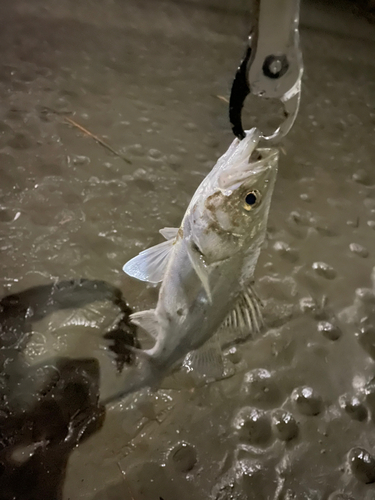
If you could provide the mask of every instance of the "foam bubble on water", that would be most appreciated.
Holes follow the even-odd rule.
[[[352,449],[348,454],[348,463],[350,471],[360,482],[367,484],[374,483],[375,481],[375,458],[368,451],[363,448],[358,447]]]
[[[239,410],[235,416],[232,424],[236,434],[240,442],[257,446],[264,446],[269,443],[271,436],[271,423],[269,415],[265,412],[257,408],[251,407],[244,407]]]
[[[313,269],[316,273],[318,275],[325,278],[325,279],[332,280],[337,276],[337,273],[332,266],[324,262],[314,262],[312,266]]]
[[[168,458],[172,465],[178,472],[187,473],[191,472],[197,462],[197,453],[196,448],[192,445],[186,442],[182,442],[177,444],[170,450]]]
[[[282,441],[289,441],[296,438],[299,432],[299,428],[297,423],[293,415],[289,412],[285,410],[280,409],[275,411],[272,415],[272,423],[275,435]]]
[[[304,386],[295,389],[292,394],[292,399],[294,402],[296,407],[302,415],[314,416],[319,415],[323,410],[323,402],[321,397],[315,390],[310,387]]]
[[[368,412],[366,407],[357,396],[352,396],[344,395],[339,398],[339,403],[341,407],[349,416],[355,420],[362,421],[367,420]]]

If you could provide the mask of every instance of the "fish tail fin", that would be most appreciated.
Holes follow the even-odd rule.
[[[160,369],[155,362],[151,354],[151,351],[143,350],[132,347],[130,349],[135,353],[136,357],[135,365],[128,370],[121,389],[101,401],[102,404],[106,405],[115,404],[125,397],[145,387],[150,387],[157,386],[161,379],[161,373]]]

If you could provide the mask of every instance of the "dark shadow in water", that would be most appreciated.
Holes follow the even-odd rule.
[[[131,364],[134,358],[127,346],[138,346],[135,327],[128,321],[131,310],[125,301],[120,290],[104,281],[73,280],[31,288],[17,294],[6,296],[0,302],[0,500],[57,500],[62,498],[62,489],[67,461],[71,452],[78,444],[101,428],[105,417],[105,407],[99,403],[99,390],[100,370],[98,361],[92,358],[84,359],[55,358],[40,365],[32,367],[25,365],[21,355],[30,337],[32,323],[43,318],[56,310],[78,308],[96,301],[110,301],[118,307],[121,313],[115,328],[103,336],[108,339],[112,339],[114,343],[111,348],[116,354],[117,367],[120,371],[125,364]]]

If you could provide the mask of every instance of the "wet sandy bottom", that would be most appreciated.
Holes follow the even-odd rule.
[[[118,328],[119,304],[100,290],[73,307],[54,307],[39,316],[32,312],[43,306],[34,303],[10,316],[1,311],[2,342],[24,330],[24,319],[30,318],[26,343],[8,345],[2,360],[2,389],[11,387],[14,420],[3,414],[1,460],[21,478],[38,470],[37,480],[19,498],[59,498],[62,489],[64,499],[181,500],[189,499],[370,500],[375,499],[375,370],[375,284],[374,279],[375,179],[374,106],[375,98],[374,27],[343,4],[317,2],[304,4],[301,35],[306,67],[300,116],[284,144],[269,222],[268,240],[257,268],[256,287],[266,306],[267,333],[258,340],[227,351],[227,360],[236,370],[236,376],[200,388],[171,376],[156,394],[139,393],[105,412],[97,402],[97,396],[105,397],[121,383],[116,357],[103,335]],[[178,225],[194,190],[232,139],[225,104],[218,96],[227,96],[233,74],[243,51],[247,30],[244,1],[232,12],[222,3],[127,1],[18,1],[0,4],[0,207],[1,281],[4,296],[56,281],[84,278],[109,283],[120,290],[132,308],[139,310],[154,306],[158,289],[129,279],[120,270],[125,261],[159,239],[158,228]],[[62,375],[47,395],[32,396],[50,379],[50,372],[22,386],[23,375],[40,364]],[[274,124],[273,107],[255,102],[247,110],[248,123]],[[117,157],[73,126],[67,116],[104,140],[117,151]],[[48,491],[43,490],[44,476],[62,470],[66,458],[67,471]],[[11,454],[6,436],[27,423],[31,431],[14,439]],[[84,425],[76,422],[76,399],[85,401]],[[56,424],[43,433],[38,415]],[[81,398],[65,390],[82,386]],[[9,490],[2,488],[0,499],[11,498]],[[73,429],[88,429],[86,436],[74,434]],[[29,411],[35,419],[18,418]],[[60,449],[65,459],[54,463]],[[88,414],[97,416],[90,428]],[[0,468],[0,482],[7,476]]]

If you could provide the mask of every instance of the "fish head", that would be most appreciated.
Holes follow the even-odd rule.
[[[243,141],[235,140],[227,152],[219,161],[207,178],[201,197],[197,196],[194,213],[194,222],[191,226],[193,239],[209,263],[217,262],[232,256],[241,249],[247,251],[253,248],[259,248],[265,237],[268,216],[272,195],[277,173],[278,157],[278,150],[274,148],[256,148],[260,137],[257,129],[252,129]]]

